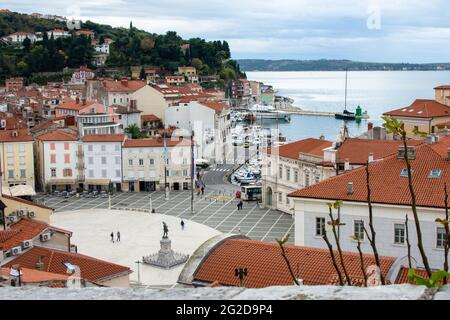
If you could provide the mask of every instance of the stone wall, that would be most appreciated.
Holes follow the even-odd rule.
[[[249,289],[232,287],[204,288],[193,289],[189,288],[156,289],[134,288],[126,288],[122,289],[112,288],[59,289],[41,288],[29,286],[20,288],[6,287],[0,288],[0,299],[5,300],[312,300],[431,300],[450,300],[450,285],[438,290],[425,288],[421,286],[403,285],[366,288],[327,286],[273,287],[261,289]]]

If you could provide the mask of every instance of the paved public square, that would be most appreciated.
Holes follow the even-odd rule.
[[[244,202],[243,210],[237,210],[237,202],[233,196],[233,192],[227,188],[220,190],[222,186],[217,185],[207,188],[203,197],[194,196],[194,214],[190,212],[191,191],[171,191],[169,200],[165,200],[165,193],[160,191],[147,193],[117,193],[111,196],[111,207],[115,209],[150,209],[150,197],[153,209],[159,214],[164,214],[184,219],[188,225],[189,220],[200,223],[224,233],[241,233],[255,240],[270,241],[283,237],[286,233],[290,234],[289,242],[294,243],[294,221],[292,216],[275,210],[261,208],[254,202]],[[75,210],[104,209],[109,208],[109,198],[71,198],[67,199],[59,197],[41,195],[35,199],[55,209],[55,216],[60,212],[65,212]]]

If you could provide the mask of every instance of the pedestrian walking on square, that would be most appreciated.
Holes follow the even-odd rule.
[[[181,221],[181,229],[184,230],[185,223],[183,219]]]
[[[114,244],[114,234],[112,231],[110,235],[111,236],[111,240]]]
[[[119,230],[117,233],[117,242],[120,242],[120,237],[121,235]]]
[[[201,187],[201,191],[202,197],[204,194],[205,187],[203,186]]]
[[[243,203],[241,199],[239,203],[240,209],[241,211],[243,208]]]

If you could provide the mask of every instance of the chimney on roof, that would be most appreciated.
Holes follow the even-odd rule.
[[[83,98],[82,101],[82,105],[85,106],[87,101],[86,98]]]
[[[408,146],[407,149],[407,153],[409,161],[410,160],[415,160],[416,156],[416,148],[412,146]],[[399,146],[397,155],[397,159],[404,160],[405,158],[405,153],[406,155],[405,149],[403,146]]]
[[[42,256],[39,256],[38,260],[35,266],[37,270],[42,271],[44,271],[44,263],[42,261]]]
[[[348,182],[347,189],[347,193],[348,195],[352,195],[354,193],[354,189],[353,182]]]
[[[80,99],[77,95],[76,100],[76,104],[79,104],[80,103]]]
[[[137,100],[134,100],[134,99],[130,101],[130,110],[137,110]]]
[[[122,79],[121,82],[122,85],[124,86],[128,86],[128,80],[126,79]]]
[[[372,163],[374,160],[374,156],[372,152],[370,154],[369,152],[368,161],[370,163]]]
[[[344,167],[344,171],[349,171],[350,169],[350,164],[349,159],[345,159]]]
[[[371,122],[369,122],[367,126],[367,130],[370,131],[373,129],[373,123]]]

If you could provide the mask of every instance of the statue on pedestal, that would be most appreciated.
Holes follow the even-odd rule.
[[[166,239],[168,238],[168,227],[166,223],[164,221],[163,224],[163,238]]]

